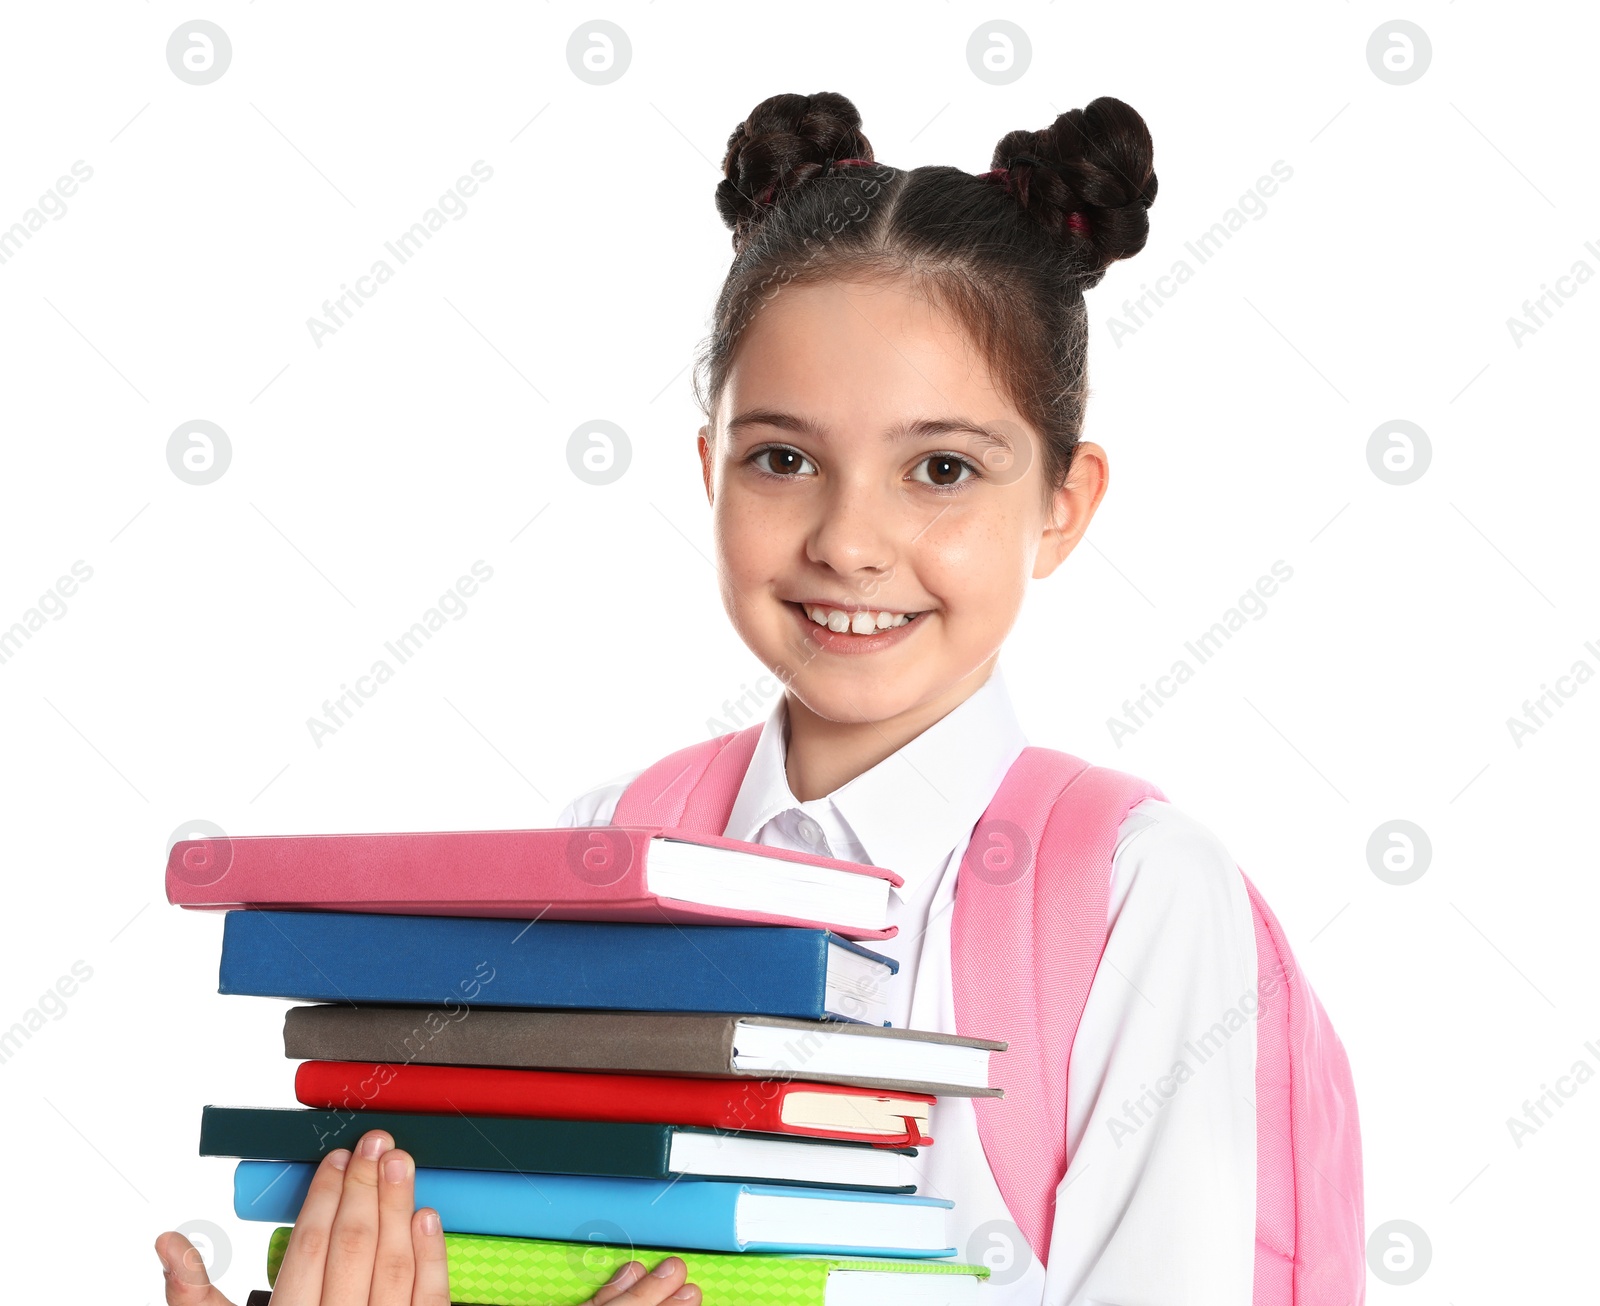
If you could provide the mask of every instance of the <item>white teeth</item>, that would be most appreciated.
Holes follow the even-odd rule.
[[[866,611],[849,612],[817,605],[805,605],[804,609],[811,620],[838,633],[849,631],[856,634],[870,634],[876,631],[905,625],[911,619],[908,615],[883,611],[876,612]]]

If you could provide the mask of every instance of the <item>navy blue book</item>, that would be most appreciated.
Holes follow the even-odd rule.
[[[888,1025],[889,988],[899,963],[823,928],[657,924],[243,909],[226,913],[218,992],[323,1002],[731,1013]]]

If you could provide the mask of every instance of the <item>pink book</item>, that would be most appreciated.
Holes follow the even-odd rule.
[[[898,933],[887,921],[889,887],[902,885],[902,877],[888,869],[758,845],[661,825],[616,825],[520,830],[208,838],[176,842],[169,854],[165,885],[169,902],[193,909],[259,908],[400,914],[699,924],[777,924],[827,928],[850,939],[883,939]]]

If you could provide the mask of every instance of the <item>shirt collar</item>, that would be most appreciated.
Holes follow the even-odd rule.
[[[765,722],[730,815],[725,836],[754,843],[767,823],[785,811],[829,804],[860,842],[863,860],[898,872],[906,882],[895,891],[903,900],[913,897],[926,878],[936,873],[981,817],[1005,774],[1027,743],[997,663],[987,681],[963,702],[894,753],[823,798],[804,804],[791,793],[785,770],[784,724],[787,700],[781,698]]]

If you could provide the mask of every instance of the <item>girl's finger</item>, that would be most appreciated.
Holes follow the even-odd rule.
[[[320,1301],[333,1220],[340,1202],[345,1170],[351,1158],[351,1150],[341,1148],[326,1154],[315,1172],[294,1224],[273,1289],[273,1301],[279,1306],[316,1306]]]
[[[610,1280],[595,1291],[586,1306],[605,1306],[633,1285],[646,1271],[642,1263],[636,1260],[630,1260],[617,1268]]]
[[[375,1258],[370,1281],[370,1306],[409,1306],[413,1297],[415,1261],[411,1228],[414,1211],[414,1160],[407,1152],[396,1148],[384,1152],[378,1162],[378,1228]]]
[[[437,1211],[424,1207],[413,1214],[410,1224],[415,1273],[410,1306],[450,1306],[446,1248],[441,1224]]]
[[[156,1238],[155,1249],[163,1267],[167,1306],[234,1306],[210,1282],[201,1256],[186,1237],[175,1231],[167,1231]]]
[[[343,1184],[330,1232],[319,1306],[367,1306],[371,1289],[379,1229],[378,1191],[380,1155],[393,1147],[393,1140],[382,1130],[371,1130],[362,1136],[343,1175]]]
[[[698,1306],[701,1294],[697,1286],[686,1284],[687,1268],[684,1260],[675,1256],[667,1256],[647,1275],[636,1280],[631,1287],[614,1299],[612,1306],[656,1306],[670,1299],[674,1306]]]

